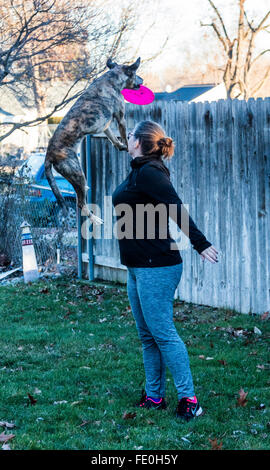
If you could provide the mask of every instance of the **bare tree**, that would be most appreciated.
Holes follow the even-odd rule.
[[[241,97],[245,99],[252,97],[256,97],[259,91],[270,75],[270,66],[266,68],[265,72],[261,78],[254,84],[251,79],[254,68],[260,58],[270,51],[270,49],[264,50],[254,57],[255,40],[260,32],[265,31],[270,32],[269,28],[270,26],[267,22],[270,18],[270,10],[266,13],[255,27],[254,20],[249,21],[245,8],[245,0],[238,0],[239,6],[239,12],[237,32],[234,38],[230,38],[224,21],[220,12],[212,0],[208,0],[216,15],[216,19],[209,24],[205,24],[201,23],[202,26],[210,26],[214,31],[224,50],[226,58],[226,63],[223,78],[227,93],[228,98],[233,99]]]
[[[9,122],[1,123],[1,127],[5,129],[0,138],[0,142],[17,129],[22,130],[29,126],[37,125],[44,122],[58,110],[62,109],[69,102],[77,98],[94,78],[105,70],[106,59],[110,56],[114,58],[125,46],[125,34],[133,28],[134,8],[123,8],[118,20],[114,22],[106,8],[106,0],[0,0],[0,87],[6,87],[12,90],[25,107],[36,108],[37,116],[26,122]],[[48,88],[57,81],[61,81],[63,85],[68,81],[71,86],[64,90],[63,94],[48,112],[46,103]],[[74,94],[74,86],[83,79],[82,90]]]

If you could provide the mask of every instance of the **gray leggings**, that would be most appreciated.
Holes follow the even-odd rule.
[[[173,377],[179,400],[185,396],[194,396],[194,390],[188,355],[185,345],[179,336],[173,322],[173,304],[174,294],[182,276],[183,263],[171,266],[157,267],[128,267],[127,290],[131,308],[136,324],[139,337],[142,343],[143,354],[146,382],[145,389],[147,395],[156,398],[164,397],[166,381],[165,376],[166,364]]]

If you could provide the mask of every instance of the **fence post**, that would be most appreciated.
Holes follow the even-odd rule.
[[[77,220],[78,240],[78,245],[77,249],[78,253],[78,278],[82,280],[82,237],[81,230],[82,220],[81,211],[77,205]],[[85,143],[85,139],[82,139],[80,147],[80,162],[83,170],[85,173]]]
[[[84,273],[83,264],[87,260],[83,259],[83,254],[87,251],[88,257],[88,278],[91,282],[94,278],[94,271],[93,248],[93,237],[87,238],[87,245],[85,240],[82,239],[81,227],[82,225],[82,218],[81,211],[77,208],[78,234],[78,278],[82,279]],[[91,162],[91,135],[87,135],[81,142],[80,153],[80,157],[82,169],[86,177],[86,183],[89,189],[87,191],[87,204],[91,204],[92,200],[92,185]],[[86,246],[87,250],[85,250]]]
[[[87,135],[86,138],[86,174],[88,190],[87,191],[87,203],[90,204],[92,203],[92,184],[91,161],[91,135]],[[88,279],[93,282],[94,276],[94,268],[93,245],[93,237],[88,237],[87,241],[88,263]]]

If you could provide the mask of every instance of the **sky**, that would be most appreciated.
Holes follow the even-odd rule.
[[[177,64],[178,68],[190,59],[201,57],[207,61],[217,52],[223,50],[215,36],[213,38],[214,33],[210,27],[200,27],[200,21],[208,24],[213,16],[213,10],[209,4],[208,0],[142,0],[143,8],[139,9],[136,29],[131,38],[131,44],[138,46],[138,39],[143,31],[144,38],[139,48],[139,55],[144,58],[151,56],[161,49],[166,37],[169,36],[169,40],[163,52],[157,59],[146,66],[154,72],[164,65],[173,67]],[[224,19],[228,33],[232,34],[238,20],[238,0],[214,0]],[[249,20],[254,19],[255,26],[270,8],[270,0],[246,0],[246,9]],[[270,48],[270,34],[263,33],[258,35],[257,50],[264,48]],[[206,38],[205,33],[209,33],[210,37]],[[121,0],[121,4],[125,3]]]

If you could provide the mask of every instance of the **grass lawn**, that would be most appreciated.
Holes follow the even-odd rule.
[[[173,416],[178,399],[169,370],[167,376],[167,410],[144,410],[134,407],[133,403],[139,400],[144,383],[141,346],[130,308],[125,286],[103,282],[90,283],[64,277],[54,280],[43,279],[31,285],[4,286],[0,288],[0,426],[0,435],[15,435],[5,443],[13,450],[45,449],[100,450],[167,450],[171,449],[206,450],[216,447],[227,450],[250,450],[269,449],[270,418],[269,413],[269,320],[257,316],[238,314],[233,311],[189,304],[182,301],[174,301],[175,325],[188,349],[196,393],[204,410],[204,415],[184,425]],[[241,389],[248,395],[239,396]],[[16,427],[4,426],[12,422]]]

